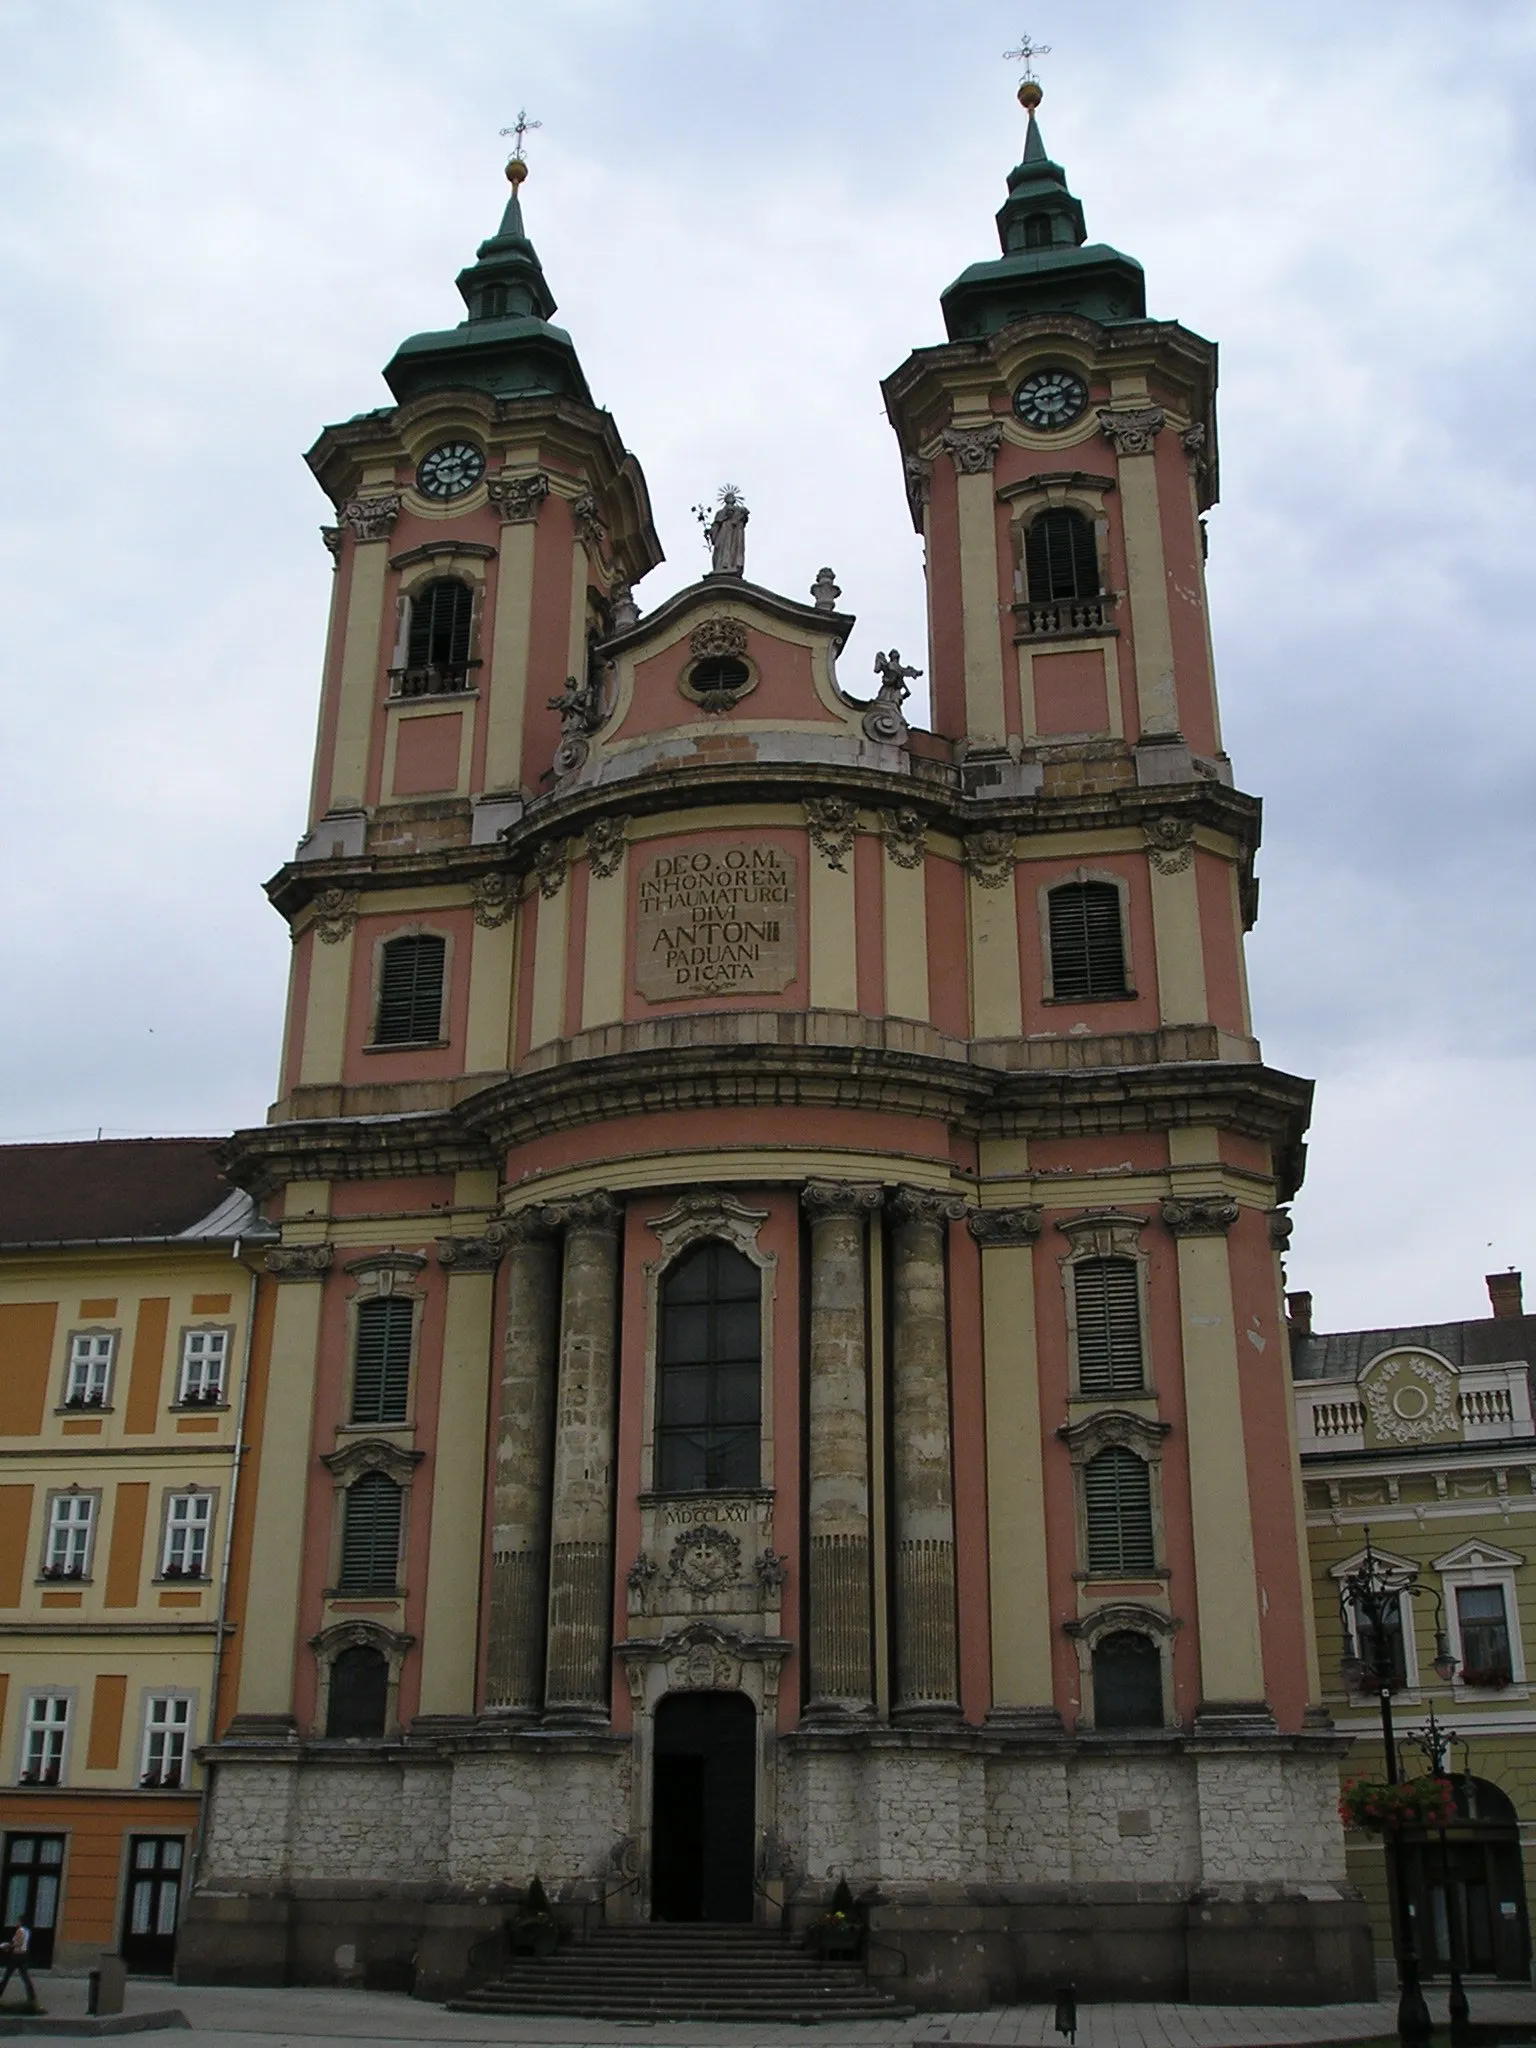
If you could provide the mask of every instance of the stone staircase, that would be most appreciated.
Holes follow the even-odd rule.
[[[823,1962],[797,1946],[787,1946],[776,1931],[744,1925],[654,1924],[600,1929],[584,1943],[567,1945],[550,1959],[515,1958],[496,1979],[449,2003],[450,2011],[550,2015],[621,2020],[686,2019],[796,2023],[907,2017],[914,2009],[872,1986],[859,1963]]]

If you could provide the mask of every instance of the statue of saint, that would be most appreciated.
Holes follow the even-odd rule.
[[[712,516],[705,507],[695,507],[695,513],[705,530],[705,540],[711,549],[713,574],[744,575],[745,527],[750,514],[736,487],[727,485],[720,492],[718,506]]]

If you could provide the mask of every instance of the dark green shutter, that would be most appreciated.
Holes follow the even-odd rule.
[[[347,1593],[390,1593],[396,1589],[402,1510],[402,1490],[382,1472],[367,1472],[354,1482],[344,1496],[341,1563],[338,1590]]]
[[[1089,1572],[1099,1574],[1137,1574],[1155,1570],[1149,1467],[1136,1454],[1123,1446],[1111,1445],[1100,1452],[1083,1468]]]
[[[451,578],[429,583],[412,597],[406,661],[410,669],[433,668],[462,670],[470,655],[473,593],[467,585]]]
[[[409,1298],[387,1297],[365,1300],[358,1307],[351,1418],[354,1423],[399,1423],[407,1418],[413,1325],[413,1303]]]
[[[1072,1267],[1079,1390],[1082,1394],[1103,1395],[1140,1391],[1145,1383],[1138,1278],[1134,1260],[1115,1257],[1083,1260]]]
[[[1127,994],[1119,889],[1110,882],[1063,883],[1048,894],[1052,992],[1056,998],[1094,999]]]
[[[1035,604],[1099,596],[1100,584],[1094,528],[1086,516],[1070,509],[1055,509],[1042,514],[1029,526],[1025,538],[1025,566],[1029,601]]]
[[[438,1040],[441,1034],[446,945],[443,938],[433,935],[413,935],[389,941],[384,945],[375,1043],[396,1044]]]

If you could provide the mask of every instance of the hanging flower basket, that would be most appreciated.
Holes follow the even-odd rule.
[[[1448,1825],[1455,1817],[1453,1786],[1447,1779],[1426,1775],[1394,1783],[1359,1779],[1346,1783],[1337,1806],[1341,1819],[1351,1828],[1376,1832],[1408,1826],[1437,1827]]]

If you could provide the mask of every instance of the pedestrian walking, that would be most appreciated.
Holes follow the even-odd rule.
[[[3,1998],[13,1976],[19,1975],[29,2004],[34,2006],[38,2003],[34,1986],[27,1965],[27,1958],[30,1946],[30,1929],[23,1923],[19,1923],[13,1930],[9,1941],[0,1945],[0,1957],[5,1961],[4,1975],[0,1977],[0,2000]]]

